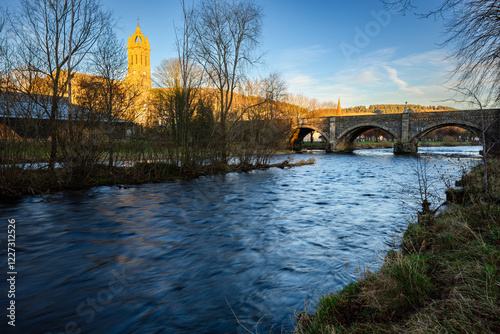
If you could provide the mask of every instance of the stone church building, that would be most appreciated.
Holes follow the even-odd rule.
[[[139,124],[147,124],[151,119],[148,106],[151,98],[152,83],[151,78],[150,55],[151,50],[148,37],[144,35],[140,29],[138,21],[137,27],[133,35],[130,35],[127,43],[128,59],[128,73],[124,83],[130,86],[134,86],[137,90],[139,95],[134,110],[135,114],[135,122]]]

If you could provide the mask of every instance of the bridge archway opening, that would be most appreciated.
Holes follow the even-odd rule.
[[[351,140],[354,142],[372,142],[391,141],[391,143],[394,139],[394,136],[388,132],[380,128],[378,128],[372,127],[374,128],[366,129],[368,130],[362,129],[360,130],[355,133],[354,134]]]
[[[358,127],[345,134],[341,140],[345,151],[351,151],[357,149],[361,149],[366,146],[368,147],[373,145],[377,145],[376,147],[384,148],[392,147],[393,144],[396,138],[394,134],[380,127],[372,125],[368,125],[364,126]]]
[[[326,149],[328,138],[318,129],[311,127],[303,127],[294,129],[289,137],[289,143],[288,141],[289,148],[299,152],[305,146],[307,146],[310,148],[319,149]]]
[[[482,130],[472,125],[467,124],[447,123],[435,125],[429,127],[425,129],[419,129],[419,133],[414,137],[412,138],[411,143],[416,147],[423,142],[430,139],[431,142],[433,138],[434,139],[446,139],[442,141],[444,141],[453,139],[453,135],[457,136],[458,140],[456,141],[470,142],[474,142],[480,145],[480,140],[482,136]],[[442,134],[451,134],[447,138]],[[487,141],[490,138],[486,138]]]
[[[445,143],[454,144],[462,142],[465,143],[479,143],[480,137],[480,132],[476,129],[474,132],[470,127],[451,125],[443,126],[431,129],[431,130],[424,133],[418,138],[418,143]]]

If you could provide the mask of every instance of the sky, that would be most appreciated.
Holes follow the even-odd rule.
[[[453,93],[446,89],[449,72],[454,67],[450,60],[446,60],[449,51],[439,45],[443,42],[443,22],[434,18],[420,19],[411,14],[404,15],[388,11],[379,0],[353,0],[349,1],[323,0],[255,0],[263,9],[264,19],[260,50],[264,54],[263,63],[254,73],[263,77],[272,72],[279,72],[288,84],[288,92],[318,99],[322,102],[341,100],[342,107],[378,104],[412,104],[457,106],[450,102],[443,102],[453,97]],[[176,57],[174,26],[182,24],[180,0],[101,0],[103,7],[112,10],[118,22],[117,36],[127,42],[128,36],[134,32],[139,18],[141,30],[149,39],[151,47],[151,62],[152,72],[162,59]],[[437,0],[420,0],[425,9],[437,4]],[[12,9],[16,0],[4,0]]]

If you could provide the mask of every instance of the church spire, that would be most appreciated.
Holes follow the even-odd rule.
[[[149,42],[148,37],[143,34],[139,26],[139,17],[137,20],[137,27],[133,35],[130,35],[127,45],[128,55],[128,77],[136,77],[137,80],[143,81],[143,84],[150,84],[151,79],[150,58],[150,46]]]
[[[338,100],[337,111],[337,115],[340,116],[342,111],[341,107],[340,98],[340,96]]]

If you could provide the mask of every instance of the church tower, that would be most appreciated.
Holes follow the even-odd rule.
[[[144,35],[140,29],[138,20],[136,29],[133,35],[130,35],[127,45],[128,55],[128,72],[126,80],[127,84],[133,86],[139,94],[137,103],[136,118],[136,122],[143,124],[145,124],[147,120],[147,116],[148,102],[151,92],[152,85],[151,81],[150,52],[151,51],[148,37]]]
[[[138,21],[137,26],[134,34],[129,36],[129,39],[127,44],[128,56],[128,76],[129,80],[139,83],[146,88],[151,89],[150,49],[148,37],[144,35],[140,29]]]

